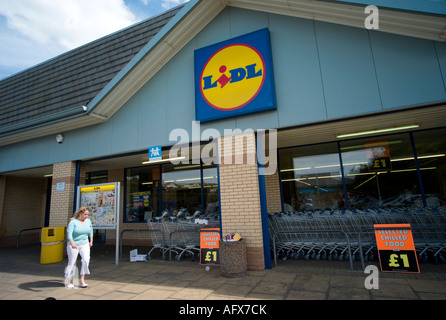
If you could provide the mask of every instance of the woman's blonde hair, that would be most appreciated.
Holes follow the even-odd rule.
[[[73,220],[78,218],[80,214],[81,213],[89,209],[85,208],[87,207],[82,207],[80,208],[75,212],[73,217],[69,220]]]

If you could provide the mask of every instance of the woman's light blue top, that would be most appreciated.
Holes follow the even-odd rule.
[[[67,227],[67,239],[73,239],[73,240],[77,246],[78,245],[85,244],[89,242],[89,237],[93,237],[93,229],[92,225],[91,220],[87,218],[83,224],[78,219],[74,219],[70,221]]]

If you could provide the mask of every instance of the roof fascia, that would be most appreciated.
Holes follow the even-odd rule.
[[[326,1],[338,2],[349,3],[355,3],[365,5],[373,4],[374,5],[385,8],[401,10],[405,10],[415,12],[421,12],[431,14],[437,14],[442,15],[446,14],[446,2],[442,1],[428,0],[413,0],[409,1],[405,0],[395,0],[391,1],[385,0],[374,0],[373,3],[369,0],[323,0]]]
[[[17,133],[28,130],[30,128],[34,128],[46,125],[60,120],[64,120],[69,119],[83,115],[85,112],[83,108],[80,105],[79,108],[74,108],[61,112],[56,113],[48,116],[41,117],[35,120],[26,121],[19,124],[14,125],[0,128],[0,137],[6,136],[8,135]]]
[[[314,0],[228,0],[228,5],[249,10],[254,10],[320,21],[361,28],[365,28],[364,22],[368,14],[364,13],[366,5],[347,3],[336,1]],[[412,37],[444,42],[446,41],[446,20],[444,15],[435,15],[422,12],[412,12],[401,10],[378,7],[379,11],[379,29],[373,32],[384,32]]]
[[[103,120],[89,116],[73,114],[62,119],[64,120],[53,119],[45,123],[41,122],[34,125],[30,128],[21,128],[16,130],[10,134],[0,134],[0,147],[9,145],[37,138],[54,134],[63,133],[67,131],[76,129],[101,123]]]

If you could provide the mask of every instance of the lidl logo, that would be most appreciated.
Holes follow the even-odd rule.
[[[208,121],[236,116],[250,113],[275,109],[275,92],[274,92],[270,42],[268,28],[204,48],[195,51],[196,107],[196,117],[198,121]]]
[[[265,77],[265,64],[262,55],[253,47],[243,44],[232,44],[221,49],[212,56],[204,67],[200,78],[201,92],[202,96],[211,107],[221,110],[234,110],[243,107],[256,97],[263,85]]]

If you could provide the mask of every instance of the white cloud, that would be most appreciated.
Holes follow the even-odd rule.
[[[189,0],[0,0],[0,41],[1,45],[0,54],[0,80],[7,76],[52,58],[67,51],[129,26],[143,19],[171,8],[188,1]]]
[[[62,52],[79,46],[126,27],[138,21],[122,0],[65,0],[61,1],[47,0],[29,0],[11,1],[1,0],[0,15],[5,16],[8,28],[11,32],[18,33],[34,42],[39,46],[46,46],[50,49]]]
[[[162,7],[166,9],[168,9],[172,8],[181,4],[190,1],[188,0],[163,0],[162,3]]]

